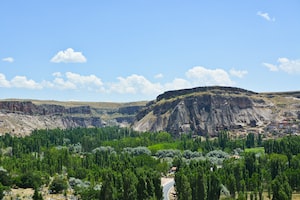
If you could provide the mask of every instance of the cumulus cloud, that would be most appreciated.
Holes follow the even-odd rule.
[[[38,83],[31,79],[27,79],[27,77],[25,76],[15,76],[10,82],[11,87],[21,88],[32,89],[42,89],[42,86]]]
[[[219,69],[208,69],[204,67],[198,66],[190,69],[185,73],[185,77],[181,78],[175,78],[171,81],[163,84],[156,82],[152,82],[143,76],[134,74],[130,76],[126,77],[118,77],[118,82],[112,83],[107,86],[107,90],[111,93],[115,92],[121,94],[139,94],[150,95],[155,96],[167,90],[174,90],[187,88],[201,86],[209,86],[216,85],[227,86],[235,84],[230,78],[229,74],[225,70]],[[235,71],[236,75],[243,76],[248,72],[245,71]]]
[[[96,91],[103,90],[103,83],[100,78],[94,75],[90,75],[86,76],[75,73],[70,72],[66,72],[63,76],[60,72],[56,72],[52,74],[55,78],[51,84],[48,83],[48,86],[60,89],[86,89],[90,91]]]
[[[158,75],[157,73],[154,77],[154,78],[159,79],[164,77],[163,74],[159,73]]]
[[[180,78],[175,78],[172,82],[166,83],[164,86],[164,90],[175,90],[189,88],[194,86],[187,80]]]
[[[55,72],[51,74],[55,77],[61,77],[62,76],[61,72]]]
[[[228,72],[233,76],[235,76],[239,78],[243,78],[244,76],[248,74],[248,71],[244,70],[238,70],[232,69]]]
[[[1,73],[0,74],[0,87],[2,87],[6,88],[10,87],[10,84],[8,80],[7,80],[5,75]]]
[[[157,83],[153,83],[151,82],[143,76],[134,74],[133,75],[123,78],[125,77],[118,77],[118,82],[110,84],[109,88],[109,92],[116,92],[122,94],[139,94],[137,93],[148,95],[158,94],[162,92],[162,88],[161,84]]]
[[[52,83],[48,84],[49,87],[54,88],[60,89],[62,90],[73,89],[77,89],[77,86],[73,83],[67,80],[62,79],[64,78],[56,77],[53,81]]]
[[[52,81],[44,80],[43,81],[39,83],[31,79],[29,79],[25,76],[16,76],[10,80],[6,79],[5,75],[0,73],[0,87],[13,88],[37,89],[49,88],[67,90],[74,90],[79,89],[91,91],[102,91],[104,90],[102,80],[94,75],[82,76],[84,75],[82,75],[70,72],[63,74],[59,72],[56,72],[52,74],[54,78]]]
[[[51,62],[58,63],[62,63],[60,62],[67,63],[85,63],[87,60],[83,54],[81,53],[83,52],[76,52],[71,48],[69,48],[64,51],[59,51],[51,60]]]
[[[2,61],[11,63],[14,62],[14,58],[12,57],[5,57],[7,58],[3,58]]]
[[[118,77],[116,81],[112,82],[103,82],[100,78],[95,75],[86,75],[70,72],[63,73],[59,72],[52,73],[53,80],[44,80],[39,83],[24,76],[16,76],[11,80],[7,80],[5,76],[0,73],[0,87],[15,88],[40,89],[44,89],[75,90],[85,92],[98,92],[106,94],[136,95],[144,96],[146,98],[154,98],[161,93],[168,90],[172,90],[203,86],[210,86],[214,85],[227,86],[234,85],[234,82],[230,78],[229,74],[241,77],[248,73],[245,71],[232,70],[229,73],[222,69],[210,69],[200,66],[196,66],[186,71],[182,77],[175,78],[167,82],[152,81],[141,75],[135,74],[125,77]],[[158,75],[157,77],[162,77],[162,75]],[[280,60],[283,62],[287,60]]]
[[[81,87],[83,87],[87,86],[88,87],[92,87],[99,88],[103,86],[101,79],[94,75],[83,76],[83,75],[78,74],[70,72],[67,72],[66,75],[67,80]]]
[[[279,70],[277,66],[274,65],[269,63],[263,63],[263,65],[269,69],[269,70],[274,72]]]
[[[193,86],[210,86],[214,85],[227,86],[233,85],[234,83],[230,78],[229,74],[224,70],[222,69],[208,69],[204,67],[200,66],[196,66],[186,72],[186,76],[191,82]]]
[[[219,69],[209,69],[199,66],[197,66],[190,69],[185,73],[185,77],[179,78],[175,78],[171,81],[163,84],[158,82],[153,82],[149,80],[143,76],[134,74],[130,76],[126,77],[118,77],[118,82],[107,84],[107,90],[109,93],[130,94],[136,95],[137,94],[141,94],[151,96],[155,96],[165,91],[170,90],[174,90],[187,88],[201,86],[209,86],[216,85],[227,86],[234,85],[234,82],[230,78],[229,74],[225,70]],[[248,72],[244,71],[237,71],[236,69],[235,74],[241,77],[243,76]]]
[[[291,60],[287,58],[280,58],[277,60],[278,64],[279,65],[275,65],[268,63],[263,63],[263,65],[267,67],[270,71],[283,71],[290,74],[300,74],[300,60]]]
[[[279,68],[284,71],[291,74],[294,73],[300,73],[300,60],[290,60],[287,58],[279,58],[278,60],[279,64]]]
[[[42,85],[38,83],[31,79],[29,79],[25,76],[15,76],[13,79],[9,80],[6,79],[5,75],[0,73],[0,87],[9,88],[17,88],[34,89],[42,89],[43,87]]]
[[[275,17],[271,18],[268,13],[264,13],[260,11],[256,13],[258,14],[257,15],[268,21],[275,21],[275,18],[273,18]]]

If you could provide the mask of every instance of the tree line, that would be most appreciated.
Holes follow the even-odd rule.
[[[217,138],[201,137],[190,134],[185,134],[175,137],[166,132],[151,132],[139,133],[128,128],[110,127],[103,128],[79,128],[64,130],[59,129],[49,130],[34,130],[30,136],[19,138],[6,134],[0,137],[0,196],[6,190],[13,187],[28,188],[35,188],[35,199],[42,199],[37,189],[46,185],[54,193],[64,193],[70,186],[81,199],[162,199],[162,189],[160,185],[160,176],[166,173],[171,166],[176,166],[177,170],[175,174],[176,190],[178,199],[219,199],[221,195],[229,199],[263,199],[266,195],[273,199],[291,199],[293,191],[300,192],[300,139],[296,136],[288,135],[280,139],[267,139],[258,134],[250,133],[244,138],[234,138],[226,131],[219,132]],[[263,148],[264,152],[247,151],[256,149],[256,147]],[[167,146],[173,149],[163,149]]]

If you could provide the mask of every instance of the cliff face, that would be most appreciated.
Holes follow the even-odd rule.
[[[262,93],[256,93],[238,88],[226,87],[200,87],[196,88],[165,92],[158,96],[156,100],[148,102],[119,103],[83,102],[58,102],[54,101],[20,100],[0,100],[0,134],[9,133],[22,136],[30,134],[33,129],[43,129],[83,127],[98,127],[114,125],[125,126],[129,126],[138,131],[167,131],[173,134],[192,133],[200,135],[204,135],[208,134],[214,136],[221,130],[230,130],[231,132],[244,133],[251,131],[259,132],[278,133],[300,133],[300,92]]]
[[[90,106],[85,106],[71,107],[67,108],[61,105],[47,104],[38,105],[34,104],[30,101],[23,101],[25,102],[19,101],[2,101],[4,102],[0,102],[0,109],[2,112],[15,113],[19,113],[31,115],[51,115],[60,114],[58,115],[65,114],[91,114],[91,110]]]
[[[129,103],[120,104],[118,103],[102,103],[62,102],[25,101],[19,100],[7,100],[3,101],[0,101],[0,134],[9,133],[20,136],[30,134],[33,129],[43,129],[50,128],[48,129],[58,128],[62,129],[78,127],[100,127],[108,125],[120,125],[122,126],[127,125],[132,122],[138,110],[144,106],[144,102]]]
[[[294,94],[274,94],[272,98],[269,94],[260,94],[238,88],[224,87],[204,87],[202,88],[195,88],[186,90],[172,91],[167,92],[157,97],[156,101],[149,105],[137,115],[136,120],[132,126],[135,130],[142,131],[159,131],[164,130],[176,134],[192,132],[199,135],[216,135],[221,130],[236,130],[243,131],[249,129],[255,129],[261,131],[269,124],[274,121],[278,123],[283,120],[288,109],[292,117],[297,118],[300,110],[300,102]],[[279,105],[279,100],[284,101],[294,102],[293,109],[287,107],[288,103]]]

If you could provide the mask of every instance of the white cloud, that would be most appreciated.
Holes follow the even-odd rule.
[[[6,80],[6,76],[4,74],[0,73],[0,87],[2,87],[6,88],[10,87],[10,85],[9,81]]]
[[[67,80],[72,83],[82,88],[86,88],[90,90],[98,90],[102,88],[103,84],[101,80],[101,79],[94,75],[85,76],[78,74],[70,72],[67,72],[66,75]]]
[[[5,75],[0,73],[0,87],[13,88],[39,89],[48,88],[58,89],[65,90],[74,90],[79,89],[91,91],[104,91],[103,84],[100,78],[99,78],[94,75],[85,76],[78,74],[70,72],[65,73],[64,75],[59,72],[56,72],[52,74],[54,78],[52,81],[43,80],[42,82],[38,83],[31,79],[29,79],[25,76],[16,76],[11,80],[10,81],[6,79]]]
[[[67,63],[83,63],[87,61],[87,60],[83,54],[81,53],[83,52],[76,52],[71,48],[69,48],[64,51],[59,51],[51,60],[51,62],[58,63],[62,63],[60,62]]]
[[[235,76],[239,78],[243,78],[247,73],[248,75],[248,71],[244,70],[238,70],[232,69],[229,71],[232,76]]]
[[[275,21],[275,18],[273,18],[275,17],[271,18],[268,13],[264,13],[260,11],[256,13],[258,14],[257,15],[263,18],[268,21]]]
[[[54,72],[52,75],[56,77],[61,77],[62,76],[61,72]]]
[[[269,69],[269,70],[274,72],[279,70],[277,66],[274,65],[269,63],[263,63],[263,65]]]
[[[54,88],[65,90],[85,89],[91,91],[100,91],[104,90],[103,85],[101,79],[94,75],[91,75],[85,76],[75,73],[70,72],[66,72],[64,75],[59,72],[56,72],[52,74],[55,78],[52,82],[44,81],[43,84],[45,87]]]
[[[69,72],[64,73],[56,72],[52,74],[53,78],[52,80],[44,80],[38,83],[24,76],[16,76],[10,81],[6,79],[5,75],[0,73],[0,87],[15,88],[40,89],[67,90],[75,90],[83,92],[97,92],[109,94],[136,95],[140,95],[146,98],[153,98],[165,91],[202,86],[208,86],[217,85],[224,86],[233,85],[234,83],[230,78],[229,73],[222,69],[209,69],[199,66],[197,66],[190,69],[183,75],[184,77],[175,78],[167,82],[162,82],[150,81],[144,76],[135,74],[125,77],[118,77],[117,81],[109,83],[110,82],[103,83],[101,79],[95,75],[82,75],[77,73]],[[246,71],[234,71],[230,73],[234,73],[238,76],[242,76],[246,74]],[[157,76],[161,78],[161,75]]]
[[[11,87],[21,88],[32,89],[42,89],[42,85],[38,83],[37,84],[34,80],[30,79],[28,80],[26,76],[16,76],[10,81]]]
[[[136,95],[139,94],[155,96],[165,91],[170,90],[174,90],[194,87],[201,86],[207,86],[218,85],[225,86],[234,85],[234,82],[230,79],[229,74],[225,71],[221,69],[209,69],[199,66],[190,69],[185,73],[185,77],[181,78],[176,78],[169,82],[163,84],[156,82],[152,82],[143,76],[134,74],[130,76],[126,77],[118,77],[118,82],[107,84],[107,90],[109,93],[130,94]],[[246,74],[246,71],[235,71],[237,75],[242,76]]]
[[[6,79],[5,75],[0,73],[0,87],[11,88],[17,88],[34,89],[42,89],[43,87],[42,85],[38,83],[31,79],[29,79],[25,76],[16,76],[11,80],[10,81]]]
[[[280,58],[277,60],[278,64],[279,65],[275,65],[267,63],[263,63],[264,66],[268,67],[270,71],[278,71],[280,70],[290,74],[300,74],[300,60],[291,60],[287,58]]]
[[[164,77],[163,74],[159,73],[160,74],[157,74],[153,77],[156,79],[160,79]]]
[[[130,94],[139,94],[156,96],[163,92],[167,90],[174,90],[187,88],[200,86],[219,85],[233,85],[234,83],[230,78],[227,72],[221,69],[215,69],[213,70],[202,67],[194,67],[187,71],[184,78],[176,78],[169,82],[163,84],[159,83],[152,82],[147,79],[143,76],[134,74],[130,76],[126,77],[118,77],[118,82],[114,83],[108,84],[107,90],[111,93]],[[240,74],[245,74],[245,72],[241,71]]]
[[[175,78],[172,82],[168,83],[167,82],[164,86],[164,90],[175,90],[188,88],[192,87],[192,84],[187,80],[180,78]]]
[[[208,69],[201,66],[196,66],[186,72],[186,76],[191,82],[193,86],[210,86],[214,85],[227,86],[234,85],[234,82],[230,79],[229,75],[225,70],[221,69]]]
[[[294,73],[300,73],[300,60],[290,60],[286,58],[279,58],[278,60],[279,64],[279,68],[284,71],[291,74]]]
[[[64,90],[71,89],[77,89],[77,86],[73,83],[69,82],[71,81],[65,81],[63,78],[57,77],[53,80],[52,84],[49,84],[50,87],[56,88]]]
[[[49,81],[44,80],[39,84],[44,88],[54,88],[55,87],[54,83]]]
[[[3,58],[2,61],[11,63],[14,62],[14,58],[12,57],[5,57],[7,58]]]
[[[162,86],[158,83],[153,83],[146,79],[144,76],[134,74],[132,75],[124,78],[122,77],[118,77],[119,82],[110,84],[109,87],[108,91],[111,92],[116,92],[122,94],[137,94],[152,95],[156,95],[162,92]]]

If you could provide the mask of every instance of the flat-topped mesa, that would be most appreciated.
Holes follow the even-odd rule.
[[[219,131],[224,130],[243,132],[250,130],[259,132],[264,131],[270,123],[278,124],[288,118],[288,120],[299,120],[300,106],[299,92],[270,93],[257,93],[239,88],[229,87],[221,87],[215,86],[213,87],[203,87],[165,92],[157,97],[156,101],[149,103],[146,108],[136,115],[136,119],[132,126],[136,131],[167,131],[174,134],[188,133],[192,133],[200,135],[216,135]]]
[[[216,94],[224,93],[235,94],[246,94],[250,95],[255,94],[259,94],[252,91],[247,90],[239,88],[234,87],[218,86],[209,86],[205,87],[198,87],[187,89],[176,90],[170,91],[165,92],[157,97],[156,100],[159,101],[163,99],[169,99],[189,94],[203,92],[208,92]]]
[[[13,99],[11,100],[0,100],[0,135],[7,133],[9,133],[13,135],[22,136],[30,134],[32,130],[39,129],[49,129],[58,128],[62,129],[80,127],[93,127],[114,126],[118,125],[123,126],[127,126],[134,121],[135,115],[147,102],[116,103],[104,102],[69,102],[29,100],[21,100]]]
[[[45,104],[37,105],[29,101],[1,101],[0,104],[0,111],[10,113],[17,113],[31,115],[45,115],[66,114],[91,114],[91,110],[90,106],[86,106],[66,107],[59,105],[49,104]]]

